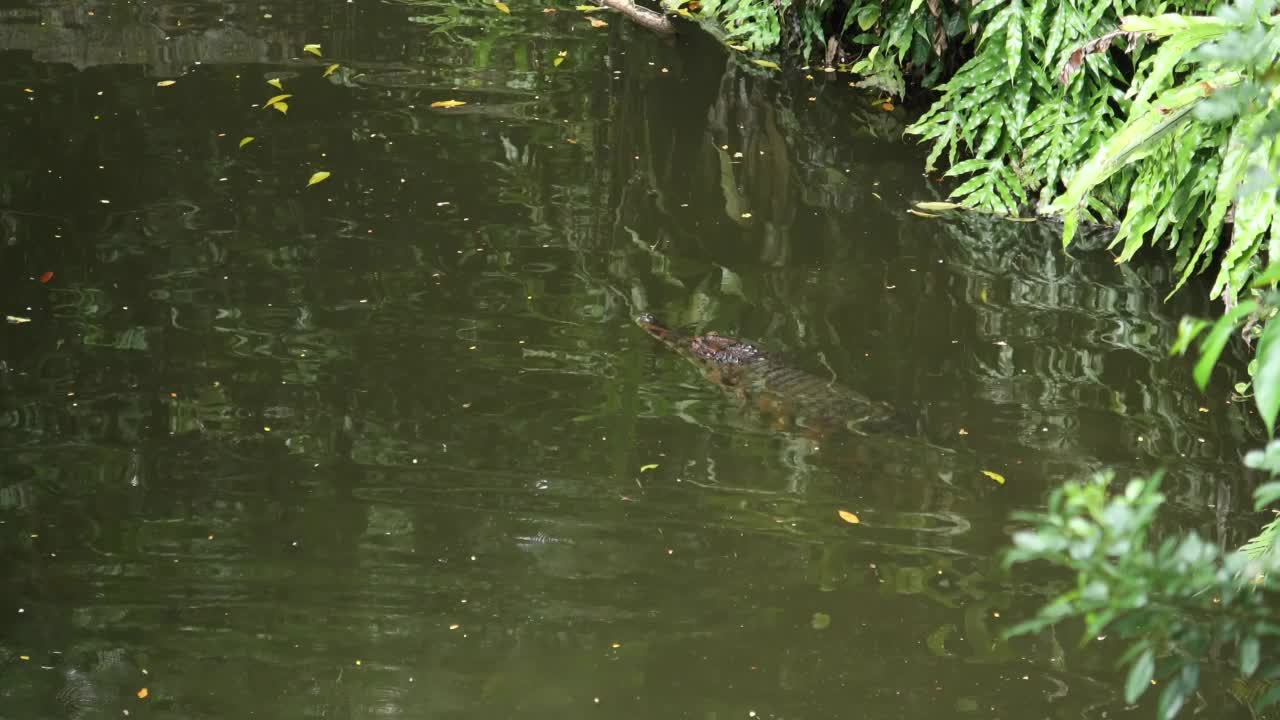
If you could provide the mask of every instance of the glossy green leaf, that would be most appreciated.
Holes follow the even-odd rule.
[[[1258,366],[1253,378],[1256,404],[1269,433],[1274,435],[1276,418],[1280,410],[1280,322],[1272,321],[1267,322],[1258,345],[1257,356]]]
[[[1066,212],[1080,205],[1091,191],[1126,165],[1144,157],[1154,149],[1158,141],[1177,126],[1189,120],[1192,109],[1207,96],[1204,83],[1193,82],[1162,94],[1149,109],[1128,121],[1123,128],[1110,137],[1076,173],[1064,193],[1050,207],[1057,212]],[[1225,73],[1214,79],[1212,86],[1223,87],[1238,83],[1241,79],[1239,73]]]
[[[1204,330],[1210,326],[1209,322],[1199,318],[1183,317],[1179,323],[1178,334],[1170,350],[1170,355],[1183,355],[1193,342]]]
[[[1257,302],[1247,301],[1238,305],[1219,319],[1213,326],[1200,346],[1200,357],[1194,368],[1193,376],[1197,384],[1202,391],[1206,389],[1214,366],[1230,338],[1234,333],[1238,325],[1249,315],[1258,310]]]
[[[1154,652],[1148,647],[1138,658],[1130,668],[1125,685],[1125,703],[1133,704],[1146,690],[1150,685],[1154,675],[1155,665]]]
[[[1280,499],[1280,482],[1270,482],[1264,484],[1255,490],[1254,494],[1255,506],[1255,510],[1260,510]],[[1275,475],[1275,470],[1270,471]],[[1272,441],[1273,443],[1280,442],[1280,441]]]
[[[1214,249],[1220,236],[1224,219],[1237,197],[1237,189],[1247,170],[1249,154],[1249,140],[1255,127],[1261,122],[1262,118],[1257,117],[1237,125],[1232,131],[1217,177],[1208,214],[1204,221],[1204,231],[1198,244],[1188,259],[1175,288],[1180,288],[1194,271],[1198,269],[1200,260]]]
[[[1005,56],[1008,72],[1008,82],[1013,83],[1017,82],[1018,71],[1021,60],[1023,43],[1022,36],[1022,16],[1023,8],[1021,0],[1013,0],[1009,7],[1010,18],[1006,26]]]

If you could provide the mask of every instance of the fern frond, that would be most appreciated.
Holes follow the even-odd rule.
[[[1240,548],[1240,552],[1254,560],[1259,559],[1273,551],[1276,544],[1280,539],[1280,516],[1278,516],[1262,528],[1258,535],[1253,538]]]

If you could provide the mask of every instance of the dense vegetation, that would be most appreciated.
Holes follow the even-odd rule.
[[[1270,71],[1280,47],[1272,15],[1274,2],[1243,1],[1213,10],[1215,3],[1138,0],[1069,2],[981,0],[975,3],[906,0],[799,3],[709,0],[701,11],[722,25],[730,42],[747,49],[784,48],[833,65],[843,58],[864,84],[898,95],[916,87],[932,98],[928,111],[908,131],[930,146],[929,165],[963,181],[950,194],[969,208],[1010,215],[1034,211],[1064,219],[1064,243],[1070,243],[1082,221],[1119,227],[1112,241],[1125,261],[1147,244],[1171,251],[1182,281],[1218,261],[1212,295],[1232,305],[1270,248],[1261,241],[1274,218],[1274,192],[1255,192],[1267,186],[1272,149],[1268,137],[1276,107]]]

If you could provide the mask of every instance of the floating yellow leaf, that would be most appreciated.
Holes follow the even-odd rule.
[[[303,48],[304,52],[310,53],[318,57],[321,56],[322,53],[320,44],[306,44]]]
[[[640,467],[640,472],[644,472],[656,469],[660,466],[657,464],[647,464]]]
[[[821,612],[815,612],[811,620],[811,627],[816,630],[824,630],[831,626],[831,618],[829,614]]]
[[[140,699],[145,699],[149,696],[149,692],[148,688],[144,687],[137,691],[136,696]]]
[[[609,24],[605,21],[594,18],[589,18],[590,25],[594,28],[600,28],[605,27]]]
[[[251,143],[256,139],[252,136],[247,136],[242,138],[239,143],[239,147],[242,148]]]
[[[918,209],[929,211],[942,211],[962,208],[961,204],[951,202],[918,202],[914,204]]]
[[[601,11],[607,9],[603,6],[597,5],[579,5],[574,8],[580,11],[586,13]]]
[[[554,8],[543,8],[541,13],[548,14],[552,14],[557,12],[558,11]]]
[[[735,51],[744,52],[748,51],[748,48],[743,45],[731,44],[727,46]]]
[[[936,218],[941,216],[936,214],[924,212],[913,209],[908,209],[907,212],[914,215],[921,217],[928,218]]]
[[[999,484],[1003,485],[1006,481],[1005,477],[1000,474],[993,471],[987,470],[982,470],[982,474],[988,477],[993,480]]]
[[[768,60],[758,59],[753,59],[752,62],[757,65],[763,67],[770,69],[777,70],[781,70],[780,66],[776,63]]]
[[[32,319],[28,318],[19,316],[6,315],[5,319],[8,323],[13,324],[21,324],[30,323]]]
[[[445,108],[445,109],[458,107],[467,104],[465,101],[460,101],[451,99],[451,100],[438,101],[431,103],[430,107],[435,108]]]
[[[273,97],[269,99],[264,103],[263,108],[270,107],[284,100],[292,97],[292,94],[282,94]]]
[[[557,67],[564,62],[568,55],[568,51],[559,51],[556,57],[553,62],[553,65]]]
[[[335,63],[327,67],[322,76],[323,77],[327,77],[332,74],[339,69],[340,65]]]
[[[273,78],[269,80],[268,79],[267,84],[271,85],[279,89],[284,90],[282,81],[278,78]]]
[[[1006,220],[1014,222],[1027,223],[1033,223],[1038,221],[1038,219],[1033,217],[1029,218],[1013,216],[1005,217]]]
[[[852,524],[859,524],[860,520],[856,514],[847,510],[842,509],[838,511],[839,517],[846,522]]]
[[[494,0],[494,4],[496,8],[500,11],[505,14],[510,14],[510,9],[508,5],[500,0]]]
[[[176,84],[176,80],[163,80],[156,83],[157,87],[167,87],[172,86]]]
[[[279,112],[286,115],[290,106],[286,103],[282,101],[273,104],[270,106]]]
[[[308,187],[324,181],[330,177],[331,173],[328,171],[318,171],[312,175],[307,183]]]

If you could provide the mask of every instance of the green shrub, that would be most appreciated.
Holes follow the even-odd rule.
[[[1010,564],[1045,561],[1074,573],[1075,585],[1042,608],[1036,617],[1011,629],[1009,636],[1032,632],[1073,617],[1085,620],[1084,641],[1107,634],[1131,643],[1120,661],[1128,666],[1125,688],[1125,701],[1132,703],[1158,682],[1158,720],[1171,720],[1199,687],[1202,663],[1209,657],[1211,648],[1240,674],[1242,688],[1252,679],[1257,692],[1244,692],[1257,711],[1280,700],[1280,687],[1271,687],[1269,681],[1280,675],[1280,659],[1275,650],[1280,630],[1274,609],[1280,587],[1280,554],[1269,552],[1252,557],[1242,552],[1223,553],[1195,533],[1161,538],[1155,530],[1156,517],[1164,499],[1159,490],[1159,477],[1131,479],[1119,493],[1112,492],[1112,477],[1104,474],[1088,482],[1071,482],[1052,493],[1046,513],[1023,517],[1032,527],[1015,535],[1015,547],[1006,558]],[[1280,497],[1280,482],[1259,489],[1259,505]]]

